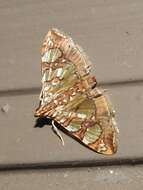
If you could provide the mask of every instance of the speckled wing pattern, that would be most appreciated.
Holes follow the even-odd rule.
[[[69,134],[77,139],[82,143],[91,149],[99,153],[106,154],[110,155],[116,152],[117,148],[117,129],[114,117],[114,112],[106,97],[96,86],[96,81],[95,77],[91,76],[90,71],[90,63],[87,57],[83,51],[78,45],[74,43],[72,39],[57,29],[53,28],[47,34],[42,45],[41,56],[42,87],[40,98],[40,103],[35,113],[35,116],[40,117],[49,117],[60,124]]]

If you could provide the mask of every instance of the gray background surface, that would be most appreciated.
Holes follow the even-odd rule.
[[[55,1],[26,0],[22,1],[14,0],[8,1],[0,0],[0,108],[8,104],[8,109],[7,113],[0,112],[0,189],[40,189],[41,186],[47,189],[96,189],[123,189],[142,189],[143,185],[143,170],[142,166],[119,166],[123,164],[138,163],[143,163],[143,123],[143,62],[143,0],[91,0],[87,1],[83,0],[73,1],[69,0]],[[42,128],[31,128],[34,124],[35,120],[33,116],[34,111],[38,104],[38,98],[41,86],[40,63],[40,48],[44,36],[50,27],[56,27],[63,30],[73,38],[76,42],[82,46],[92,62],[93,73],[96,75],[99,85],[107,89],[116,111],[116,116],[120,132],[120,140],[118,153],[113,156],[105,156],[99,155],[85,148],[68,136],[62,133],[65,143],[65,147],[62,147],[60,141],[53,133],[50,126]],[[10,166],[16,169],[17,164],[24,164],[28,168],[32,163],[42,165],[44,162],[47,170],[36,170],[25,171],[20,165],[21,170],[17,172],[13,171],[2,171]],[[73,169],[64,168],[59,170],[56,165],[60,166],[64,163],[69,163],[68,167],[73,167]],[[83,168],[76,168],[71,164],[75,162],[83,164]],[[91,163],[96,167],[89,168],[84,167],[84,163]],[[51,163],[55,164],[54,169],[49,170],[48,167]],[[115,162],[117,166],[105,167],[105,165],[114,165]]]

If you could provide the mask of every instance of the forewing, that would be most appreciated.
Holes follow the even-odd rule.
[[[92,82],[94,86],[95,82],[96,83],[95,79],[90,79],[89,74],[90,65],[86,55],[82,53],[82,49],[74,43],[70,37],[66,36],[61,32],[56,29],[51,29],[48,33],[45,38],[42,46],[41,57],[42,82],[42,88],[40,96],[40,104],[34,116],[53,116],[53,112],[52,108],[59,109],[59,106],[66,105],[61,101],[62,97],[60,96],[65,96],[64,101],[68,101],[70,97],[68,92],[70,91],[71,95],[77,93],[77,90],[81,95],[83,87],[83,85],[86,90],[86,83]],[[50,110],[50,115],[49,114],[48,110]]]

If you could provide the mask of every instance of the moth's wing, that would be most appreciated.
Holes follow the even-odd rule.
[[[60,98],[59,97],[59,96],[65,94],[65,97],[66,95],[65,91],[69,91],[70,87],[72,91],[72,89],[75,85],[80,84],[81,79],[85,84],[87,80],[93,82],[95,85],[95,78],[94,80],[89,78],[88,76],[90,67],[89,66],[89,61],[87,61],[86,55],[84,55],[81,48],[75,44],[74,43],[71,38],[65,35],[60,31],[56,29],[51,29],[48,33],[45,38],[42,46],[41,57],[42,82],[42,88],[40,96],[40,104],[37,110],[36,111],[35,116],[41,116],[46,115],[51,117],[52,115],[53,114],[48,115],[47,110],[51,110],[52,112],[52,108],[57,107],[60,103],[56,100]],[[68,100],[68,95],[67,97],[67,102]]]
[[[114,117],[114,113],[112,108],[107,101],[107,100],[104,95],[103,95],[94,89],[95,93],[95,98],[92,93],[92,98],[88,98],[85,94],[81,93],[76,93],[73,97],[66,101],[64,105],[60,105],[58,104],[54,108],[52,103],[48,104],[43,111],[44,115],[42,116],[49,116],[59,123],[70,135],[76,138],[81,142],[93,150],[103,154],[112,154],[116,152],[117,148],[117,129]],[[60,100],[66,100],[66,96],[64,93]]]
[[[96,98],[91,99],[86,97],[82,97],[78,99],[77,100],[77,106],[75,106],[73,110],[73,105],[71,102],[71,107],[72,113],[66,120],[63,114],[59,117],[54,118],[73,136],[77,138],[84,144],[93,150],[99,152],[97,153],[107,154],[109,155],[115,153],[117,149],[117,137],[118,129],[117,129],[114,117],[114,113],[112,108],[109,104],[107,100],[104,95],[100,94],[98,90],[94,89],[94,93],[96,94]],[[67,111],[66,107],[63,112],[63,113]]]
[[[95,78],[90,76],[89,71],[89,62],[86,56],[80,47],[74,44],[71,38],[65,35],[56,29],[51,29],[53,30],[49,31],[44,41],[42,48],[42,59],[41,63],[42,67],[42,89],[40,97],[40,103],[39,107],[36,111],[35,116],[42,117],[51,117],[67,130],[70,134],[78,139],[90,148],[100,153],[106,154],[110,154],[115,153],[117,148],[116,137],[116,130],[115,121],[113,115],[112,110],[107,102],[106,98],[94,88],[96,86],[96,82]]]
[[[96,120],[95,124],[86,131],[83,139],[82,140],[84,143],[92,149],[95,150],[100,153],[105,154],[110,154],[108,155],[115,153],[117,150],[118,139],[117,135],[118,131],[114,117],[114,111],[112,107],[106,97],[102,94],[101,95],[94,98],[95,108],[96,106],[95,116],[95,120]],[[97,94],[99,92],[95,90]]]

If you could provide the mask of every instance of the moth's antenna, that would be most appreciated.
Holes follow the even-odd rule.
[[[53,130],[60,139],[62,143],[63,147],[64,145],[64,141],[58,129],[54,123],[54,120],[52,120],[52,128]]]

